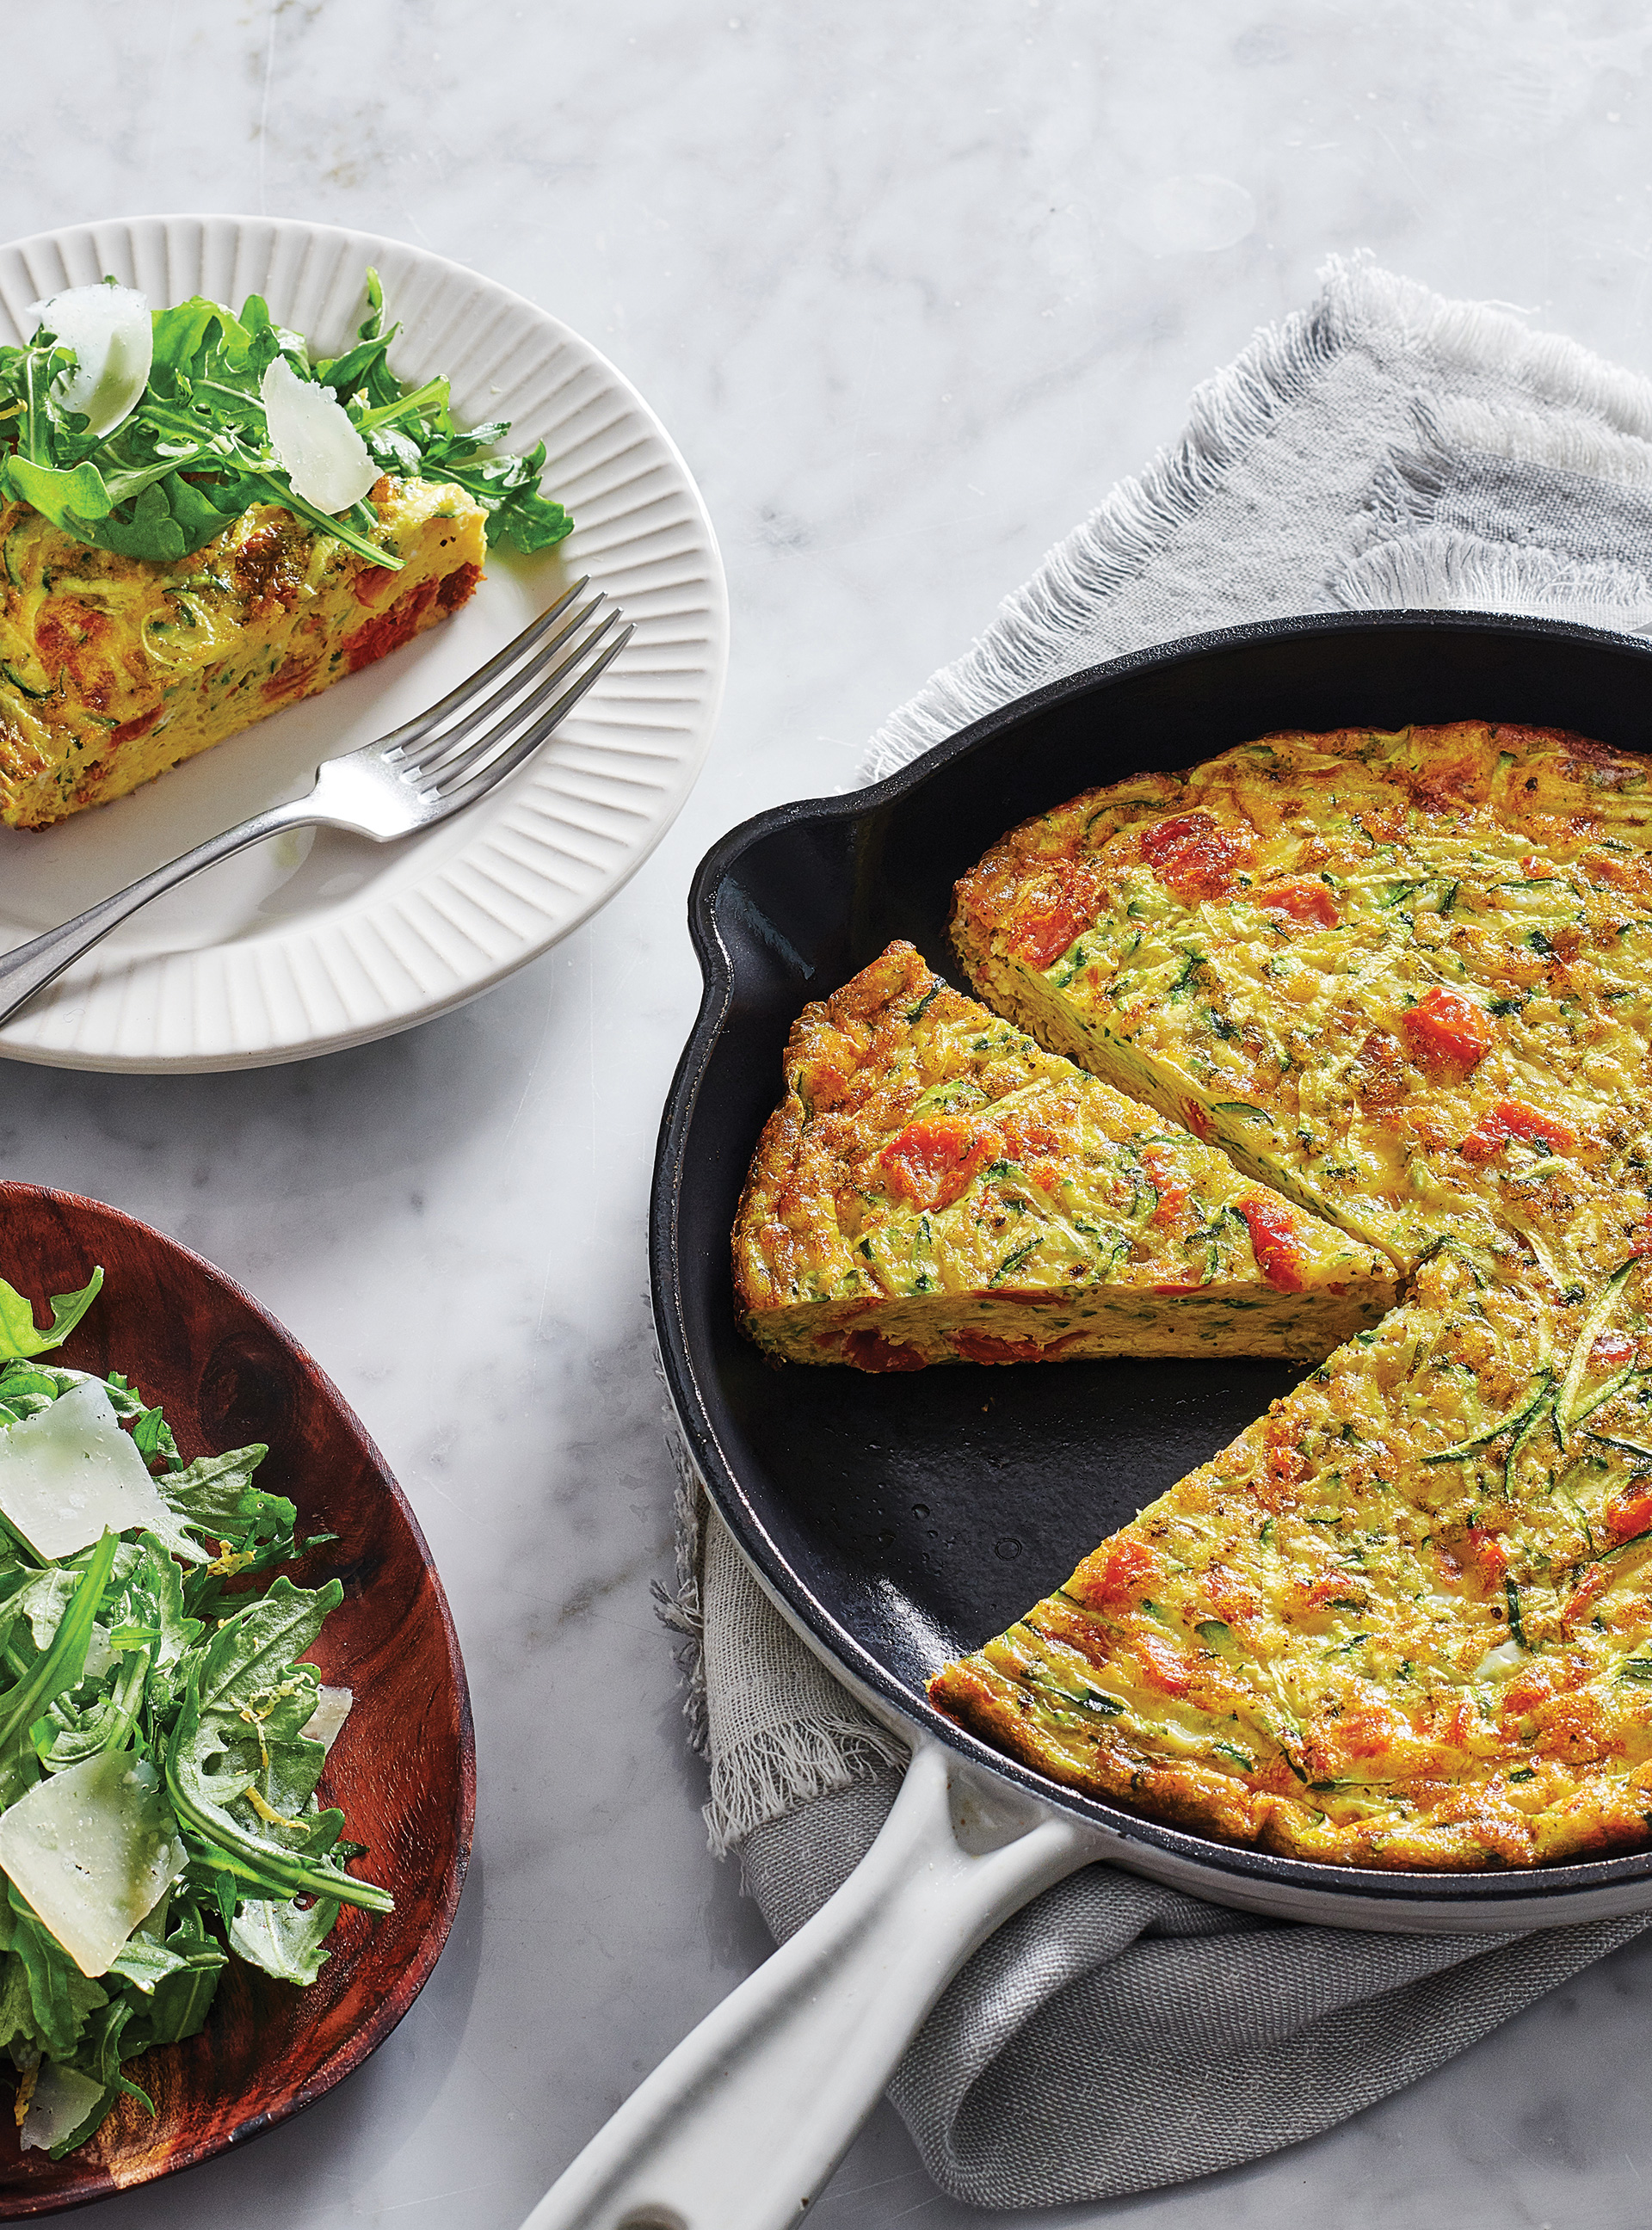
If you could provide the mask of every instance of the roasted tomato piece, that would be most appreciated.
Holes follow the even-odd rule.
[[[410,641],[418,632],[438,595],[441,583],[428,578],[403,594],[398,600],[344,640],[342,648],[346,669],[352,674]]]
[[[1036,1362],[1042,1358],[1043,1348],[1035,1339],[1013,1339],[965,1329],[952,1333],[949,1343],[963,1360],[982,1364],[989,1364]]]
[[[1252,1196],[1236,1203],[1249,1228],[1256,1263],[1268,1283],[1281,1292],[1293,1292],[1303,1291],[1305,1254],[1291,1216],[1282,1203]]]
[[[1379,1756],[1391,1750],[1396,1742],[1416,1731],[1402,1712],[1379,1700],[1361,1704],[1345,1712],[1336,1726],[1336,1745],[1345,1760]]]
[[[1494,1109],[1482,1117],[1462,1144],[1460,1150],[1465,1158],[1475,1163],[1489,1160],[1499,1153],[1513,1134],[1497,1110]]]
[[[1250,855],[1251,838],[1248,829],[1222,827],[1211,814],[1201,810],[1171,817],[1148,827],[1139,837],[1140,854],[1161,882],[1185,906],[1228,895]]]
[[[1185,1654],[1168,1641],[1149,1633],[1132,1635],[1130,1646],[1147,1684],[1172,1695],[1185,1695],[1191,1683],[1194,1668]]]
[[[1611,1574],[1607,1566],[1596,1563],[1586,1569],[1578,1586],[1564,1607],[1563,1617],[1567,1621],[1575,1622],[1588,1614],[1595,1602],[1610,1583]]]
[[[919,1349],[901,1343],[890,1342],[871,1329],[858,1329],[848,1334],[844,1342],[845,1359],[861,1370],[873,1373],[907,1372],[926,1368],[926,1358]]]
[[[378,604],[397,579],[397,570],[391,568],[366,565],[352,579],[352,592],[358,602],[369,608]]]
[[[1254,901],[1260,908],[1281,914],[1300,924],[1328,927],[1337,925],[1339,917],[1332,893],[1323,882],[1315,878],[1301,877],[1287,880],[1253,893]]]
[[[1547,1667],[1527,1667],[1504,1687],[1500,1698],[1500,1716],[1506,1719],[1523,1718],[1553,1696],[1553,1681]]]
[[[1312,1608],[1320,1609],[1334,1605],[1345,1608],[1353,1607],[1359,1600],[1356,1592],[1358,1582],[1347,1572],[1332,1572],[1301,1585],[1304,1601]]]
[[[146,712],[115,727],[111,732],[109,739],[112,744],[119,744],[139,738],[152,729],[168,708],[163,701],[157,704]]]
[[[1622,1543],[1652,1530],[1652,1481],[1632,1483],[1610,1502],[1604,1513],[1608,1531],[1615,1543]]]
[[[1180,1215],[1188,1197],[1189,1184],[1172,1150],[1162,1144],[1149,1144],[1140,1149],[1139,1158],[1148,1177],[1158,1196],[1158,1203],[1149,1220],[1158,1226],[1174,1221]]]
[[[1138,1540],[1125,1538],[1105,1543],[1078,1567],[1068,1590],[1089,1607],[1103,1609],[1126,1609],[1145,1595],[1163,1572],[1162,1562],[1153,1550]]]
[[[1438,1067],[1473,1069],[1488,1051],[1492,1041],[1490,1022],[1485,1009],[1473,998],[1437,985],[1403,1017],[1402,1026],[1412,1059],[1425,1068]]]
[[[1097,902],[1106,876],[1095,859],[1069,857],[1051,863],[1018,909],[1013,929],[1013,947],[1018,956],[1040,970],[1050,967],[1095,920]]]
[[[1500,1537],[1483,1527],[1471,1525],[1467,1531],[1467,1538],[1479,1576],[1487,1588],[1500,1585],[1507,1569],[1511,1558],[1507,1543]]]
[[[943,1115],[920,1118],[907,1125],[883,1149],[879,1159],[890,1190],[922,1211],[945,1208],[961,1197],[981,1163],[990,1157],[996,1141],[991,1133],[984,1134],[965,1118]]]
[[[1570,1151],[1577,1144],[1575,1133],[1564,1124],[1523,1102],[1502,1099],[1482,1118],[1460,1148],[1465,1157],[1478,1162],[1492,1158],[1513,1137],[1557,1153]]]

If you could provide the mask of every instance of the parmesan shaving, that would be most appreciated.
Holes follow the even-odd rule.
[[[100,283],[69,289],[33,306],[28,314],[76,354],[76,368],[54,384],[55,396],[62,408],[87,416],[90,434],[101,439],[128,417],[145,390],[152,366],[153,327],[147,300],[141,293],[119,286]]]
[[[324,1685],[319,1689],[315,1711],[300,1731],[303,1737],[321,1743],[326,1750],[330,1750],[341,1731],[353,1703],[353,1692],[348,1687],[330,1687]]]
[[[261,383],[271,441],[296,493],[330,516],[341,513],[365,496],[380,474],[361,437],[331,389],[300,378],[285,357],[277,355],[267,368]]]
[[[177,1524],[131,1437],[122,1430],[105,1386],[88,1378],[32,1416],[0,1430],[0,1511],[40,1557],[59,1560],[95,1543],[106,1529],[119,1533],[145,1528],[169,1534]]]
[[[48,2150],[70,2135],[87,2118],[103,2095],[103,2086],[75,2069],[45,2061],[40,2066],[22,2126],[21,2148]]]
[[[39,1782],[0,1816],[0,1865],[33,1910],[88,1977],[104,1974],[138,1925],[155,1907],[183,1870],[187,1857],[153,1766],[132,1753],[106,1751]]]

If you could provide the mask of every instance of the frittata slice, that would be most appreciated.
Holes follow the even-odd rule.
[[[1652,1829],[1652,1348],[1647,1266],[1652,1240],[1644,1193],[1591,1202],[1582,1254],[1615,1268],[1559,1286],[1505,1240],[1489,1252],[1450,1241],[1422,1266],[1413,1299],[1343,1348],[1212,1461],[1191,1473],[1081,1563],[1067,1585],[979,1652],[946,1666],[930,1685],[934,1701],[969,1728],[1055,1779],[1221,1838],[1335,1863],[1452,1869],[1526,1864],[1641,1845]]]
[[[1438,729],[1275,735],[1232,751],[1182,776],[1145,776],[1082,796],[1010,833],[958,886],[952,936],[977,989],[1039,1039],[1220,1144],[1241,1167],[1410,1266],[1442,1229],[1494,1229],[1531,1168],[1561,1154],[1597,1167],[1623,1150],[1644,1118],[1652,1027],[1652,796],[1641,758],[1558,732],[1465,723]]]
[[[378,521],[373,538],[403,568],[372,564],[278,506],[255,504],[215,541],[171,566],[74,542],[28,506],[0,508],[4,600],[0,608],[0,821],[34,828],[121,795],[258,719],[367,665],[446,616],[474,591],[486,556],[485,512],[458,486],[384,476],[370,494]]]
[[[734,1279],[743,1328],[775,1357],[889,1372],[951,1362],[1003,1363],[1102,1356],[1268,1356],[1314,1360],[1392,1305],[1395,1282],[1383,1258],[1241,1174],[1223,1157],[945,985],[909,944],[897,943],[829,1000],[804,1009],[785,1053],[786,1095],[761,1134],[733,1234]]]

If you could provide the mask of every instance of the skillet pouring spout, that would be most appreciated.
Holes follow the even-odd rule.
[[[993,1782],[920,1734],[898,1800],[870,1852],[835,1896],[684,2040],[600,2131],[529,2216],[522,2230],[788,2230],[818,2196],[922,2022],[958,1969],[996,1928],[1038,1893],[1108,1851],[1107,1834]]]

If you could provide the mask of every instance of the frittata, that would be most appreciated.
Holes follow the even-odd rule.
[[[116,797],[261,718],[377,660],[464,603],[479,582],[487,549],[484,509],[460,487],[384,475],[371,493],[375,542],[403,567],[376,566],[281,507],[256,503],[214,541],[171,566],[78,542],[23,503],[0,507],[0,557],[5,570],[0,618],[0,821],[39,828],[87,806]]]
[[[1244,1355],[1315,1359],[1391,1305],[1397,1290],[1386,1260],[1243,1176],[1227,1159],[945,985],[909,944],[898,943],[827,1001],[804,1009],[786,1048],[786,1093],[758,1143],[733,1236],[735,1285],[744,1328],[776,1357],[891,1372],[960,1361],[992,1363],[1112,1355]]]
[[[1463,724],[1448,729],[1268,737],[1178,777],[1145,777],[1086,796],[1010,834],[958,886],[953,936],[978,987],[1041,1037],[1184,1120],[1234,1158],[1416,1271],[1410,1299],[1086,1560],[1065,1587],[994,1642],[936,1676],[931,1694],[961,1721],[1058,1779],[1221,1836],[1346,1864],[1454,1868],[1520,1864],[1643,1843],[1652,1825],[1652,1349],[1645,1266],[1652,1253],[1652,1131],[1646,1096],[1652,1021],[1652,890],[1646,765],[1633,756],[1555,732]]]
[[[1413,1299],[1348,1344],[1212,1461],[1191,1473],[1081,1563],[1067,1585],[980,1652],[942,1670],[930,1692],[953,1717],[1057,1780],[1225,1839],[1342,1864],[1451,1869],[1526,1864],[1636,1846],[1652,1830],[1652,1378],[1645,1254],[1652,1241],[1644,1196],[1600,1209],[1588,1251],[1632,1246],[1606,1278],[1558,1286],[1518,1257],[1448,1241],[1422,1266]]]
[[[952,936],[977,989],[1036,1037],[1221,1145],[1240,1166],[1410,1266],[1441,1230],[1507,1221],[1527,1170],[1560,1153],[1591,1165],[1623,1149],[1641,1118],[1652,1030],[1652,802],[1642,759],[1555,732],[1468,723],[1446,728],[1269,736],[1180,776],[1145,776],[1083,796],[1012,832],[958,885]]]

